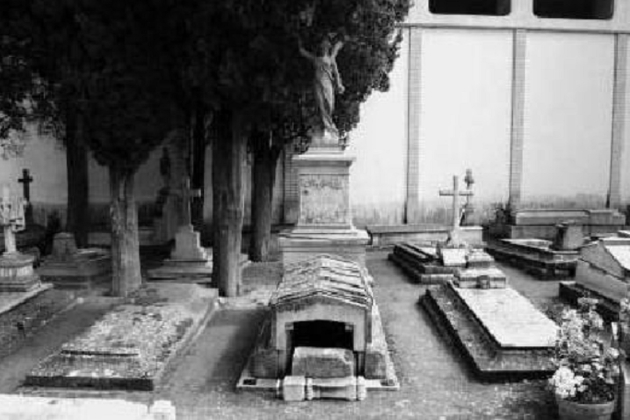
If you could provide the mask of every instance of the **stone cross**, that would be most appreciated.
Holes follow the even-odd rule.
[[[181,195],[182,201],[182,225],[192,225],[191,214],[191,201],[195,198],[201,197],[201,191],[198,189],[191,189],[190,184],[190,178],[185,178],[183,190]]]
[[[467,190],[463,191],[460,191],[459,186],[459,180],[458,176],[453,176],[453,190],[440,190],[439,193],[440,196],[453,196],[452,205],[452,213],[453,211],[451,230],[452,228],[452,233],[456,234],[459,230],[460,226],[460,207],[459,200],[462,195],[467,197],[473,195],[472,191]]]
[[[23,184],[23,196],[26,201],[26,207],[25,209],[26,223],[30,225],[33,221],[32,214],[32,207],[30,203],[31,200],[30,195],[30,185],[33,181],[33,177],[30,174],[29,169],[24,168],[22,172],[22,178],[19,178],[18,181],[19,183]]]
[[[5,253],[13,253],[17,252],[15,233],[23,228],[25,223],[24,216],[24,200],[20,198],[11,195],[9,187],[5,185],[2,190],[2,196],[0,199],[0,225],[2,225],[4,229]]]

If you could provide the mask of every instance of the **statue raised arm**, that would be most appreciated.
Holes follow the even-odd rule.
[[[314,67],[313,89],[317,107],[319,112],[319,117],[320,127],[323,138],[328,133],[338,139],[338,131],[334,124],[332,117],[334,111],[335,95],[335,90],[342,94],[345,90],[336,63],[336,57],[343,46],[343,42],[339,41],[333,47],[328,39],[324,39],[320,44],[320,49],[317,56],[304,49],[300,41],[298,40],[300,54],[311,61]]]

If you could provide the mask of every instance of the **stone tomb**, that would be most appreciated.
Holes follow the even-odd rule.
[[[359,264],[333,256],[321,255],[287,267],[282,280],[269,302],[269,313],[264,323],[252,354],[238,384],[238,389],[265,389],[274,391],[291,401],[327,398],[358,400],[365,398],[368,389],[397,389],[398,384],[389,355],[378,311],[369,282],[369,275]]]
[[[560,296],[564,299],[573,302],[586,293],[598,298],[599,309],[606,318],[616,318],[619,308],[619,302],[628,295],[630,288],[630,238],[621,236],[601,239],[590,243],[581,248],[574,282],[561,282],[560,287]]]
[[[551,361],[557,330],[556,324],[533,306],[529,300],[510,287],[492,288],[462,288],[451,283],[444,285],[430,286],[426,293],[420,296],[420,301],[434,321],[437,328],[453,338],[460,350],[473,367],[475,374],[481,379],[487,381],[507,381],[550,376],[555,369]]]
[[[505,284],[507,280],[504,274],[494,266],[494,261],[491,256],[479,249],[464,247],[455,248],[451,247],[443,247],[439,245],[403,243],[395,246],[389,258],[406,272],[412,281],[423,284],[442,284],[452,281],[456,281],[463,287],[477,287],[477,280],[488,280],[494,285]]]
[[[500,239],[493,241],[489,241],[486,247],[487,252],[500,260],[505,261],[515,266],[523,269],[541,278],[550,279],[561,277],[571,277],[575,275],[579,253],[576,249],[562,249],[554,248],[554,242],[542,239]]]
[[[626,222],[625,216],[614,209],[586,209],[582,210],[566,209],[521,209],[511,212],[490,225],[490,233],[496,236],[517,239],[535,238],[553,240],[556,234],[556,226],[560,223],[570,221],[574,224],[582,226],[585,234],[588,236],[614,233],[623,228]]]
[[[55,234],[51,255],[45,258],[37,271],[43,280],[51,282],[58,288],[67,288],[90,289],[97,283],[109,281],[112,267],[110,253],[104,249],[94,248],[78,249],[73,234],[66,232]]]

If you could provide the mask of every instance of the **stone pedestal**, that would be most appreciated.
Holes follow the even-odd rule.
[[[40,286],[40,278],[33,268],[35,256],[23,254],[19,252],[9,252],[0,256],[0,292],[28,292]]]
[[[97,248],[78,249],[74,237],[71,233],[61,232],[54,236],[53,249],[51,255],[45,258],[38,271],[43,280],[54,283],[57,288],[91,289],[95,284],[110,281],[112,265],[109,251]]]
[[[207,252],[201,245],[199,232],[194,231],[193,226],[189,224],[180,226],[175,236],[175,249],[172,251],[170,259],[165,260],[162,267],[148,271],[148,275],[151,280],[166,280],[173,279],[198,280],[210,282],[213,268],[212,261],[212,255]]]
[[[349,169],[355,158],[345,154],[339,146],[311,147],[307,153],[294,157],[293,161],[298,177],[299,217],[295,229],[279,234],[279,245],[282,261],[285,265],[304,260],[323,253],[342,256],[365,265],[365,248],[369,239],[366,231],[358,230],[353,226],[349,192]]]

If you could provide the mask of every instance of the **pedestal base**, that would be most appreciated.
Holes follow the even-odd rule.
[[[335,229],[326,230],[322,229],[308,229],[298,228],[292,231],[280,234],[278,239],[282,264],[286,265],[291,264],[311,258],[317,255],[326,254],[337,255],[356,262],[365,267],[365,258],[366,246],[369,240],[369,237],[366,231],[354,229],[335,230]]]
[[[35,273],[33,268],[34,256],[24,254],[17,252],[12,253],[6,253],[0,256],[0,292],[26,292],[34,289],[40,285],[40,277]]]

